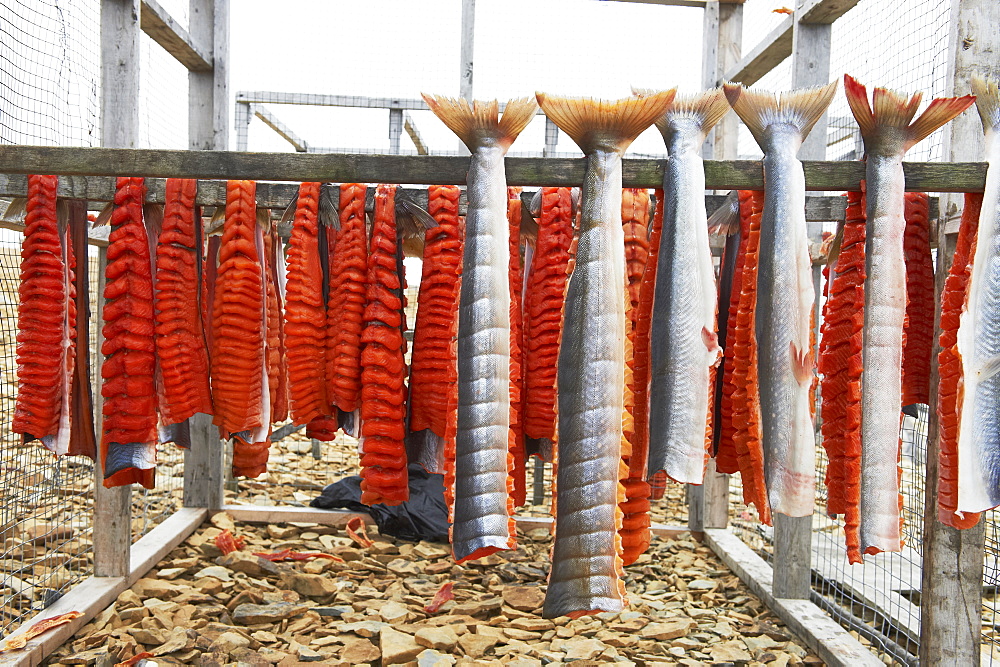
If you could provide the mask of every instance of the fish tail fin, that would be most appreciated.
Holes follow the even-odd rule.
[[[543,93],[536,94],[539,105],[548,117],[574,140],[585,154],[601,147],[623,153],[634,140],[655,121],[664,115],[677,92],[673,89],[648,95],[611,101],[588,98],[577,98],[554,96]]]
[[[936,130],[960,114],[975,102],[975,97],[971,95],[961,97],[941,98],[934,99],[919,117],[913,120],[922,99],[922,94],[918,92],[907,98],[894,91],[880,87],[874,88],[871,105],[868,101],[866,87],[845,73],[845,90],[849,105],[860,128],[863,140],[870,140],[881,127],[897,128],[906,132],[907,138],[905,146],[907,150],[924,139]]]
[[[475,150],[486,137],[498,141],[507,149],[530,122],[537,110],[536,102],[529,98],[520,98],[508,101],[501,118],[497,100],[485,102],[475,101],[470,105],[466,99],[421,94],[423,98],[435,115],[458,136],[470,150]]]
[[[662,135],[666,135],[669,120],[673,118],[682,117],[695,120],[700,125],[703,141],[711,130],[731,109],[730,105],[722,88],[717,88],[693,95],[676,96],[665,115],[655,122]]]
[[[793,90],[777,95],[771,92],[748,89],[737,83],[726,83],[723,88],[730,105],[748,127],[759,145],[763,145],[765,129],[770,125],[777,123],[789,123],[798,128],[802,140],[806,137],[826,111],[836,91],[837,82],[833,81],[826,85],[812,88]]]
[[[1000,131],[1000,88],[997,81],[988,81],[977,74],[972,77],[971,84],[972,90],[976,97],[977,108],[985,131],[988,135],[993,132]]]
[[[731,236],[740,230],[740,204],[737,190],[732,190],[726,197],[722,205],[712,213],[708,220],[708,228],[710,234],[725,236]]]

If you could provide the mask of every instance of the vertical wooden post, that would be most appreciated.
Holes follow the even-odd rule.
[[[227,150],[229,134],[228,63],[229,29],[229,0],[190,0],[189,9],[191,38],[212,55],[213,70],[209,72],[189,72],[189,147],[193,150]],[[184,451],[184,506],[217,509],[223,505],[223,450],[218,431],[208,415],[198,414],[189,420],[191,447]],[[249,121],[249,105],[237,105],[247,113],[240,138],[246,150],[246,125]]]
[[[138,108],[140,51],[140,0],[101,0],[101,60],[102,66],[101,105],[102,145],[106,147],[135,148],[138,140],[139,119]],[[106,577],[126,576],[129,571],[129,559],[131,543],[130,513],[131,509],[131,489],[127,486],[108,489],[103,488],[103,464],[99,455],[95,468],[95,503],[93,529],[95,575]],[[103,436],[103,402],[98,388],[95,402],[98,440]],[[102,248],[100,288],[99,304],[103,304],[104,267],[106,263],[106,250]],[[97,375],[99,379],[102,359],[100,350],[103,335],[98,335]]]
[[[460,56],[460,96],[471,103],[473,99],[473,73],[475,6],[475,0],[462,0]],[[459,141],[459,154],[469,156],[470,152],[463,142]]]
[[[399,154],[401,149],[400,145],[403,128],[403,110],[394,108],[389,110],[389,132],[390,154]]]
[[[704,41],[703,52],[703,85],[706,89],[718,86],[725,72],[740,60],[742,33],[742,5],[711,1],[706,4],[703,26]],[[710,459],[706,467],[704,484],[699,487],[689,487],[688,493],[689,507],[689,527],[694,533],[707,528],[726,528],[728,524],[729,504],[729,475],[716,472],[715,459]],[[725,120],[715,128],[703,147],[703,156],[709,159],[730,159],[736,157],[737,126],[735,114],[728,114]]]
[[[919,660],[921,665],[980,665],[982,584],[986,516],[973,529],[957,530],[941,524],[937,518],[937,497],[939,458],[939,425],[935,405],[930,405],[926,467],[921,600],[921,622]],[[1000,33],[995,29],[1000,22],[1000,4],[992,0],[953,0],[950,27],[948,95],[969,94],[971,74],[978,73],[994,80],[1000,77]],[[946,126],[944,160],[969,161],[982,159],[984,147],[982,127],[977,114],[967,111]],[[955,224],[960,216],[961,198],[941,196],[936,279],[937,304],[952,260],[957,238]],[[937,364],[932,364],[931,397],[936,404],[939,383]],[[935,336],[934,360],[940,350]]]

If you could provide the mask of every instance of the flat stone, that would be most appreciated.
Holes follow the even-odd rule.
[[[205,577],[213,577],[221,581],[232,581],[231,571],[224,567],[216,565],[204,568],[193,575],[193,579],[199,579]]]
[[[264,643],[274,643],[278,641],[278,636],[270,632],[262,630],[251,633],[251,638],[257,641]]]
[[[666,641],[678,638],[687,635],[697,624],[692,619],[684,617],[677,617],[661,622],[651,623],[647,625],[639,631],[640,636],[645,639],[650,639],[658,641]]]
[[[143,628],[130,628],[126,631],[139,643],[150,646],[158,646],[164,643],[166,638],[164,633],[158,630]]]
[[[531,632],[537,632],[542,633],[554,629],[554,625],[551,620],[534,617],[525,617],[512,620],[509,625],[514,628]]]
[[[717,587],[718,583],[714,581],[701,579],[697,579],[687,583],[688,590],[713,590]]]
[[[418,644],[413,636],[393,629],[390,626],[382,629],[379,635],[379,641],[383,665],[389,665],[408,662],[415,659],[425,648]]]
[[[214,651],[218,650],[227,653],[231,652],[238,648],[246,648],[250,646],[251,640],[236,632],[224,632],[217,637],[212,643],[210,648]]]
[[[187,568],[165,568],[157,571],[157,578],[168,580],[174,579],[183,574],[187,571]]]
[[[394,625],[398,625],[407,622],[413,615],[406,607],[399,603],[391,600],[382,604],[378,609],[378,615],[387,623]]]
[[[449,667],[457,662],[454,657],[440,653],[432,649],[424,649],[417,657],[416,667]]]
[[[718,662],[726,662],[749,661],[753,659],[752,655],[744,649],[741,643],[737,641],[728,642],[711,646],[708,651],[713,661]]]
[[[778,647],[779,643],[775,641],[766,635],[762,635],[755,637],[746,637],[742,638],[743,643],[744,643],[749,651],[754,652],[762,650],[767,650],[773,648]]]
[[[229,530],[230,532],[234,531],[236,527],[233,518],[226,512],[219,512],[210,517],[210,523],[221,531]]]
[[[566,653],[564,661],[585,660],[591,660],[602,654],[607,647],[600,641],[595,639],[574,638],[566,641],[562,646],[562,650]]]
[[[420,567],[416,562],[406,559],[400,558],[396,558],[386,563],[386,568],[391,572],[395,574],[404,576],[409,575],[414,575],[423,574]]]
[[[503,601],[512,608],[522,611],[532,611],[541,607],[544,602],[545,594],[540,587],[534,586],[505,586],[502,592]]]
[[[390,628],[389,624],[383,622],[371,620],[373,621],[363,621],[352,623],[348,623],[340,626],[340,630],[344,632],[352,632],[362,637],[370,638],[378,636],[383,629]]]
[[[325,656],[322,654],[308,647],[303,646],[299,646],[296,655],[297,659],[301,662],[317,662],[325,660]]]
[[[498,643],[498,637],[470,633],[464,635],[459,638],[458,643],[465,655],[471,658],[478,658],[483,656]]]
[[[541,639],[541,633],[528,631],[512,627],[507,627],[503,630],[506,637],[522,641],[533,641]]]
[[[503,598],[496,597],[474,602],[469,602],[458,604],[452,609],[451,613],[457,615],[464,615],[481,618],[492,615],[499,611],[503,604]]]
[[[335,617],[341,617],[345,614],[353,613],[354,609],[351,605],[335,605],[334,606],[324,607],[314,607],[311,609],[322,616]]]
[[[274,623],[301,615],[309,611],[309,604],[285,602],[277,602],[264,605],[259,605],[247,603],[237,606],[233,611],[232,618],[235,623],[243,625],[252,625]]]
[[[280,576],[288,568],[248,553],[238,551],[216,558],[216,564],[236,572],[241,572],[255,578],[263,578],[269,576]]]
[[[335,580],[331,577],[318,574],[308,574],[287,572],[282,575],[281,580],[283,586],[308,597],[328,597],[337,593],[340,588]]]
[[[415,637],[416,642],[422,646],[437,650],[446,651],[452,651],[458,642],[458,636],[454,629],[448,626],[440,626],[438,627],[425,627],[421,628],[416,632]]]
[[[340,654],[340,660],[351,664],[372,663],[378,660],[381,656],[380,648],[367,639],[349,639],[345,641],[344,647]]]

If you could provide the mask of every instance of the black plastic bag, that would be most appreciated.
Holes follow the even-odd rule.
[[[374,505],[366,506],[361,503],[360,476],[347,477],[326,487],[318,497],[311,501],[310,506],[323,509],[343,509],[370,513],[381,534],[411,541],[448,542],[449,527],[447,509],[444,498],[443,475],[427,473],[419,464],[412,464],[408,466],[409,486],[409,500],[397,506]]]

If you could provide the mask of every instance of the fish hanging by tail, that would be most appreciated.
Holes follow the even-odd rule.
[[[620,532],[623,514],[618,504],[626,497],[621,481],[629,475],[622,461],[625,387],[626,285],[624,236],[621,221],[622,155],[636,137],[665,113],[674,96],[673,90],[617,101],[557,97],[539,93],[538,100],[545,114],[573,139],[585,153],[587,165],[583,188],[580,228],[574,268],[567,291],[563,335],[558,364],[558,425],[556,527],[551,569],[542,615],[548,618],[621,611],[626,605],[622,568]]]

